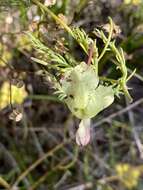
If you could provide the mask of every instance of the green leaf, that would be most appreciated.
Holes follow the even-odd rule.
[[[77,41],[86,53],[88,53],[90,43],[93,43],[93,40],[90,38],[88,36],[84,30],[77,27],[76,27],[72,29],[73,36]]]

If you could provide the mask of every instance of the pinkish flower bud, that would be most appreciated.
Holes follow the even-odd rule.
[[[79,127],[76,133],[76,143],[80,146],[86,146],[90,141],[90,137],[91,139],[90,134],[90,119],[83,119],[82,121],[81,119],[81,123],[80,121]]]
[[[47,6],[51,6],[55,4],[56,2],[56,0],[45,0],[44,5]]]

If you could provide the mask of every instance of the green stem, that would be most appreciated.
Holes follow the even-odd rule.
[[[113,29],[113,22],[111,18],[109,16],[110,28],[109,35],[106,43],[104,48],[103,49],[98,59],[98,63],[104,55],[110,43],[112,37]]]
[[[68,9],[69,1],[70,0],[64,0],[63,3],[62,7],[62,11],[63,11],[65,15],[68,15],[69,11]]]
[[[74,157],[72,161],[66,165],[60,165],[59,168],[61,170],[67,170],[71,168],[76,162],[78,157],[79,152],[79,148],[77,146],[75,149]]]
[[[99,77],[100,80],[109,82],[113,84],[118,84],[118,81],[110,78],[103,77]]]
[[[79,13],[86,5],[89,1],[90,0],[80,0],[80,1],[76,9],[76,13]]]
[[[46,12],[58,23],[73,37],[79,44],[87,55],[88,53],[83,45],[84,44],[79,43],[77,39],[75,37],[70,27],[63,21],[57,16],[49,9],[37,0],[31,0],[44,11]]]
[[[46,12],[58,23],[69,33],[73,36],[74,36],[71,29],[70,30],[70,26],[69,28],[68,25],[57,16],[49,9],[37,0],[32,0],[33,2],[43,10]]]
[[[116,55],[116,56],[119,60],[120,61],[116,60],[120,63],[120,66],[119,66],[122,73],[122,76],[120,80],[120,84],[124,93],[129,100],[131,102],[132,102],[132,98],[128,91],[128,89],[126,85],[128,79],[126,78],[128,77],[127,74],[127,70],[125,61],[124,54],[122,49],[120,49],[120,51],[115,47],[114,43],[110,43],[110,47],[112,50]]]
[[[34,100],[45,100],[57,102],[61,103],[61,102],[57,97],[46,95],[29,95],[28,98]]]
[[[5,182],[5,178],[4,180],[0,175],[0,184],[8,190],[10,190],[10,186],[7,182],[6,180]]]
[[[62,148],[67,144],[71,142],[72,139],[68,139],[68,140],[57,145],[52,149],[46,153],[41,157],[33,163],[22,173],[21,174],[16,180],[13,185],[12,187],[13,187],[17,186],[20,182],[22,180],[32,171],[40,164],[46,159],[50,156],[54,154],[56,152]]]

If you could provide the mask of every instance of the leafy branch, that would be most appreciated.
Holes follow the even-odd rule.
[[[117,95],[121,92],[125,92],[124,93],[128,98],[131,103],[132,99],[129,93],[127,85],[127,81],[131,78],[135,71],[129,76],[128,75],[125,59],[124,54],[122,48],[117,48],[114,40],[112,40],[114,28],[115,26],[111,18],[109,18],[109,33],[107,38],[106,36],[102,30],[100,30],[96,29],[95,34],[102,39],[105,45],[102,51],[99,56],[97,45],[96,47],[96,40],[91,39],[86,33],[83,29],[69,27],[61,18],[55,15],[52,11],[37,0],[33,0],[34,3],[41,8],[41,10],[46,12],[47,13],[59,24],[75,39],[82,48],[88,56],[91,44],[93,45],[93,54],[91,60],[91,61],[95,68],[97,75],[98,73],[98,65],[100,61],[103,57],[107,51],[111,51],[115,56],[116,60],[113,61],[116,65],[117,69],[120,69],[122,75],[117,81],[103,77],[101,78],[104,80],[116,85],[116,90],[118,94]],[[41,45],[37,39],[33,38],[35,42],[34,41],[36,47],[41,51],[47,52],[50,59],[52,61],[57,63],[56,67],[62,66],[66,67],[65,68],[69,66],[65,59],[60,55],[48,48]],[[39,60],[33,59],[37,62]],[[40,62],[42,63],[40,59],[39,64]],[[43,64],[45,63],[44,61]]]
[[[108,50],[108,51],[110,50],[115,55],[116,59],[114,62],[116,65],[118,70],[119,68],[122,74],[122,75],[120,79],[118,79],[118,85],[117,89],[120,90],[122,90],[129,100],[131,102],[132,102],[132,98],[130,94],[129,93],[127,85],[127,81],[132,77],[135,72],[135,71],[129,76],[128,77],[128,73],[125,59],[123,49],[121,47],[119,48],[116,47],[115,42],[116,41],[111,41],[113,28],[113,23],[111,19],[110,20],[110,28],[109,37],[107,38],[103,32],[97,29],[96,30],[94,33],[95,33],[95,35],[101,38],[105,44],[105,46],[103,50],[98,59],[99,60],[103,57],[104,53]]]
[[[28,32],[27,34],[31,40],[32,43],[35,49],[42,55],[48,59],[48,61],[56,63],[57,64],[48,64],[48,62],[40,59],[35,58],[31,58],[38,63],[39,63],[46,66],[48,65],[48,67],[53,68],[59,69],[57,68],[60,67],[69,67],[69,62],[68,64],[66,60],[65,60],[63,56],[62,56],[58,53],[57,53],[43,44],[39,39],[35,37],[32,33]]]
[[[86,54],[88,54],[89,48],[91,43],[94,44],[94,53],[97,55],[96,41],[94,41],[90,38],[88,36],[83,29],[79,29],[78,27],[76,28],[71,28],[73,27],[70,28],[61,18],[56,15],[48,8],[41,3],[37,0],[32,0],[35,4],[41,8],[41,10],[45,11],[47,13],[59,24],[75,39],[82,48]],[[94,63],[96,63],[93,60],[91,61]]]

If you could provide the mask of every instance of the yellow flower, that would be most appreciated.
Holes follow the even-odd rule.
[[[118,164],[115,169],[116,169],[117,175],[122,183],[124,184],[124,186],[128,188],[129,189],[130,189],[137,186],[139,177],[140,175],[140,170],[138,168],[131,166],[130,165],[125,163],[126,164]]]
[[[141,0],[124,0],[124,4],[128,4],[139,5],[141,2]]]
[[[141,3],[141,0],[132,0],[132,4],[137,5]]]
[[[10,103],[15,104],[21,104],[26,97],[27,96],[27,92],[26,92],[24,87],[20,88],[15,87],[17,86],[12,85],[11,88],[11,100],[12,102]],[[4,82],[0,90],[0,109],[2,109],[8,105],[9,105],[10,101],[10,86],[9,82]]]
[[[12,53],[11,55],[10,50],[9,52],[7,46],[3,45],[0,43],[0,57],[1,55],[0,63],[0,67],[2,67],[6,66],[5,62],[11,61],[10,60],[12,57]]]

